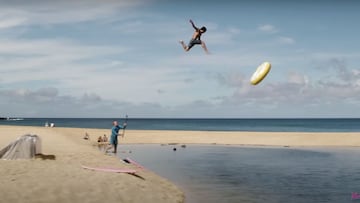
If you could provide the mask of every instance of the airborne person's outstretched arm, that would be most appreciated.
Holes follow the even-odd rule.
[[[192,20],[190,19],[189,21],[194,29],[197,30],[199,30],[199,28],[197,28]]]

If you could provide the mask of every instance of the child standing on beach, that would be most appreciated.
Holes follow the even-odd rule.
[[[189,51],[194,45],[199,44],[200,44],[206,53],[209,54],[208,50],[204,41],[201,40],[201,35],[207,31],[206,27],[204,26],[199,29],[199,28],[195,26],[193,21],[190,19],[189,21],[194,29],[195,29],[195,31],[192,37],[192,38],[187,46],[185,45],[184,41],[181,40],[180,43],[185,51]]]

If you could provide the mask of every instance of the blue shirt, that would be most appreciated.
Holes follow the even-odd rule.
[[[111,131],[110,144],[117,144],[117,140],[118,134],[120,129],[123,129],[123,127],[118,125],[117,126],[113,126]]]

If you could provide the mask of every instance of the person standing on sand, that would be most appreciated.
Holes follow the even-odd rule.
[[[114,149],[113,153],[117,153],[118,138],[119,134],[119,130],[122,129],[126,128],[126,123],[123,124],[123,126],[119,125],[117,121],[113,121],[113,126],[111,130],[110,143],[111,144],[113,149]]]

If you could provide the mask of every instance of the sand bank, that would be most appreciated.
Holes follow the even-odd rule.
[[[184,202],[184,195],[175,185],[153,173],[148,171],[139,171],[136,176],[126,174],[99,172],[82,169],[81,165],[100,167],[102,166],[124,168],[136,168],[128,164],[122,163],[117,157],[106,155],[91,145],[92,142],[82,139],[85,129],[48,128],[39,127],[0,126],[0,148],[2,148],[14,140],[21,135],[30,133],[39,135],[42,140],[42,153],[48,155],[55,155],[55,160],[50,159],[18,160],[0,160],[0,201],[3,202],[71,202],[139,202]],[[95,135],[95,131],[89,131],[90,136]]]
[[[166,144],[170,143],[187,144],[214,144],[237,145],[254,145],[277,146],[360,146],[360,132],[342,133],[335,132],[337,133],[323,132],[325,133],[311,132],[227,132],[205,131],[175,131],[143,130],[126,130],[126,133],[124,137],[120,137],[120,144]],[[100,135],[106,134],[109,137],[110,129],[82,129],[83,133],[88,132],[90,135],[92,140],[94,140]],[[60,131],[74,131],[70,128],[64,128]]]

